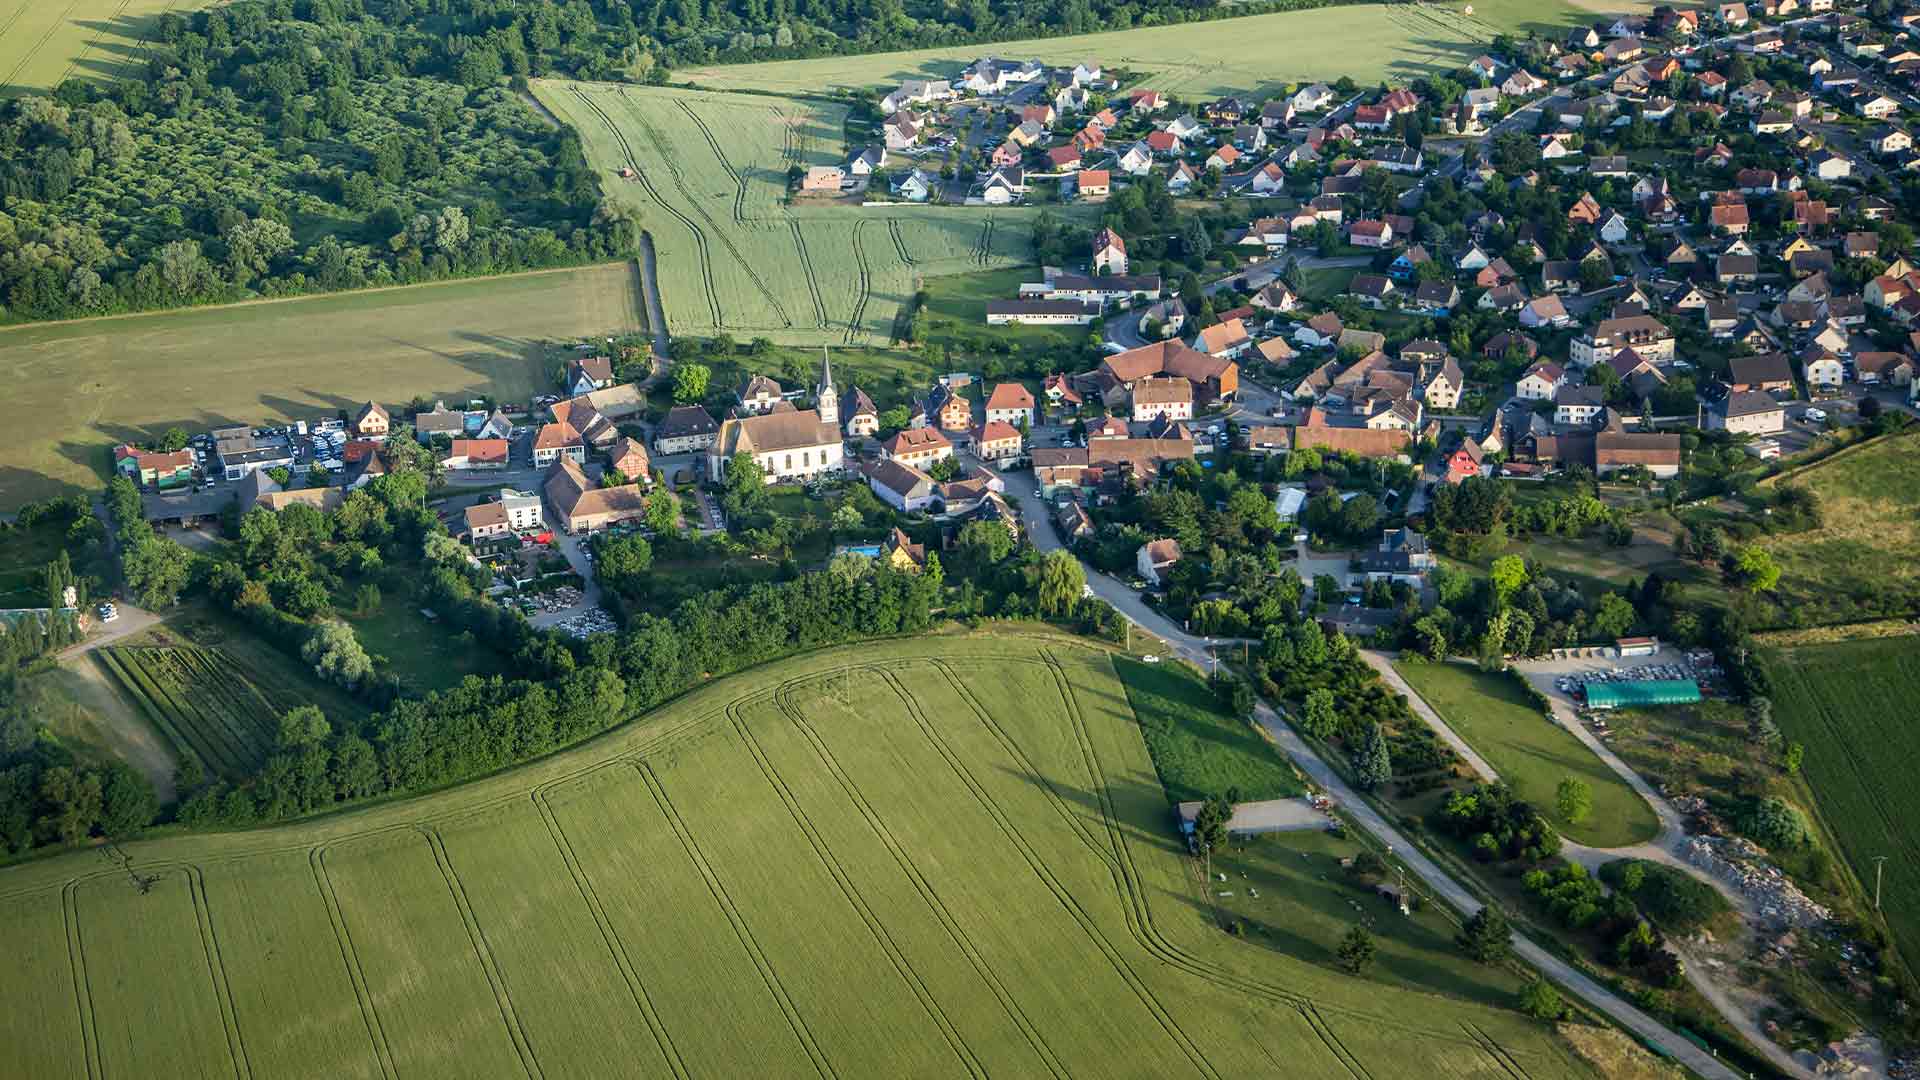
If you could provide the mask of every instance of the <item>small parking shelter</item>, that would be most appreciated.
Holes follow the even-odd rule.
[[[1693,680],[1641,680],[1629,681],[1588,682],[1584,684],[1586,703],[1590,708],[1602,710],[1693,703],[1701,699],[1698,683]]]

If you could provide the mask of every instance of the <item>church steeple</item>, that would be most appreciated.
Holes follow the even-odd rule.
[[[837,424],[839,420],[837,397],[831,373],[830,358],[827,347],[822,346],[823,358],[821,379],[816,391],[816,408],[821,421],[825,423]]]

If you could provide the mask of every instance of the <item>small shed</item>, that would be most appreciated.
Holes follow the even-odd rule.
[[[1642,680],[1636,681],[1587,682],[1584,687],[1587,706],[1596,709],[1632,708],[1692,703],[1702,700],[1698,684],[1695,680]]]
[[[1660,648],[1659,639],[1652,637],[1626,637],[1615,640],[1620,657],[1630,657],[1651,656],[1657,654]]]

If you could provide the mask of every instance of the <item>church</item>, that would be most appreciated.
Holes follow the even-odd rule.
[[[838,397],[832,381],[830,360],[823,347],[823,366],[814,409],[799,410],[784,402],[762,415],[735,415],[723,421],[708,458],[708,477],[715,482],[724,479],[726,466],[736,454],[749,453],[761,467],[768,482],[797,482],[841,470],[844,451],[839,425]]]

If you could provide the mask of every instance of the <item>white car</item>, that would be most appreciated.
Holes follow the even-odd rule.
[[[115,621],[118,617],[117,607],[113,604],[109,602],[98,605],[97,609],[97,613],[101,621],[106,622]]]
[[[1808,408],[1803,414],[1803,419],[1808,422],[1817,423],[1824,422],[1827,418],[1826,412],[1818,408]]]
[[[1154,664],[1160,662],[1160,657],[1156,654],[1148,654],[1142,657],[1142,661],[1145,663]]]

